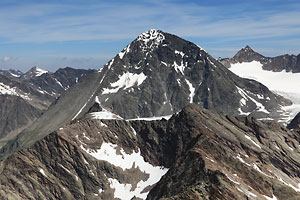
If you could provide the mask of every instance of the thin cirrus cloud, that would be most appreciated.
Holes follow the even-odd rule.
[[[39,3],[43,1],[28,1],[11,3],[6,0],[0,2],[0,44],[11,47],[9,53],[14,52],[13,45],[30,52],[25,45],[36,44],[43,46],[43,50],[50,50],[54,52],[46,59],[43,53],[43,64],[51,61],[56,65],[60,57],[68,57],[89,58],[77,62],[89,64],[94,59],[94,63],[99,62],[99,66],[110,59],[105,56],[100,58],[97,54],[114,55],[123,48],[125,43],[129,43],[141,33],[151,28],[155,28],[178,35],[194,42],[208,50],[215,56],[232,56],[236,50],[248,44],[254,45],[268,54],[276,55],[286,53],[295,53],[300,52],[299,46],[300,24],[300,4],[296,1],[291,0],[283,1],[271,0],[261,1],[255,0],[248,2],[230,0],[225,2],[220,0],[210,1],[185,1],[177,0],[173,1],[163,0],[118,1],[114,0],[108,2],[88,0],[84,1],[53,0],[46,3]],[[73,52],[75,47],[70,48],[66,47],[71,42],[76,42],[80,48],[86,48],[83,56]],[[18,65],[22,63],[22,51],[12,57],[20,57]],[[100,45],[98,50],[89,48],[92,43]],[[39,54],[35,53],[32,59],[39,60]],[[65,48],[53,47],[53,43],[57,43]],[[70,65],[75,63],[76,59],[70,59]],[[26,59],[26,63],[30,63],[30,54]],[[0,50],[0,56],[6,52]],[[103,52],[105,48],[109,52]],[[31,52],[36,52],[34,48]],[[64,64],[68,64],[66,60]]]
[[[181,4],[177,4],[164,1],[157,3],[146,4],[142,2],[130,4],[130,0],[129,3],[119,5],[104,3],[97,5],[93,5],[89,4],[85,5],[79,4],[75,5],[59,4],[37,4],[6,7],[0,7],[1,27],[7,27],[1,31],[1,37],[5,37],[7,42],[42,42],[63,41],[86,40],[108,40],[129,39],[136,36],[141,32],[153,27],[158,28],[181,35],[183,37],[212,37],[229,39],[246,39],[278,37],[285,37],[298,34],[300,33],[300,12],[287,10],[268,12],[261,11],[248,13],[244,10],[238,11],[239,6],[220,8],[217,5],[204,7],[193,3]]]

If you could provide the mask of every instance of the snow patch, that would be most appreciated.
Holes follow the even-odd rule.
[[[185,67],[182,60],[180,65],[178,65],[175,60],[173,65],[174,67],[174,68],[177,73],[180,72],[181,72],[182,75],[184,75],[184,71],[186,67],[186,65]]]
[[[240,101],[240,105],[243,106],[247,104],[245,103],[249,100],[250,100],[254,103],[256,104],[256,110],[260,112],[263,112],[269,114],[270,112],[266,109],[264,105],[257,101],[253,98],[248,95],[243,89],[238,87],[237,85],[236,87],[237,89],[239,94],[243,97],[242,98]],[[240,107],[240,112],[243,112]]]
[[[144,160],[144,159],[141,155],[140,149],[138,149],[138,152],[134,152],[128,155],[121,147],[119,152],[117,149],[117,145],[115,144],[103,142],[100,148],[95,151],[94,150],[86,149],[81,145],[81,148],[86,152],[95,158],[99,160],[103,160],[123,169],[123,170],[130,169],[134,167],[138,167],[141,171],[149,175],[148,180],[138,182],[136,189],[133,191],[131,191],[132,185],[130,184],[124,184],[120,183],[117,179],[109,178],[110,186],[111,188],[115,189],[114,197],[122,199],[130,199],[134,196],[144,199],[146,199],[148,193],[141,193],[146,187],[154,184],[158,182],[163,175],[169,170],[159,166],[154,166]]]
[[[90,115],[92,119],[119,119],[119,120],[123,118],[121,117],[120,116],[109,111],[102,107],[102,111],[98,112],[93,112],[88,115]],[[102,123],[101,121],[101,125],[102,127]],[[106,124],[105,126],[107,127]]]
[[[239,162],[241,162],[247,165],[247,166],[251,166],[251,165],[247,163],[241,158],[239,154],[238,155],[236,158],[239,160],[241,161]]]
[[[159,44],[163,42],[162,41],[166,38],[165,37],[162,33],[157,30],[153,29],[151,29],[148,31],[143,33],[138,36],[137,41],[141,41],[145,44],[146,44],[150,41],[154,41],[155,44]]]
[[[162,61],[160,62],[165,65],[166,67],[167,65],[168,64]]]
[[[252,137],[250,137],[246,135],[245,134],[245,138],[249,140],[256,146],[261,149],[260,145],[259,145],[254,141],[250,138]]]
[[[168,120],[173,116],[171,115],[167,115],[165,116],[156,116],[145,118],[140,118],[130,119],[126,120],[129,121],[142,120],[147,121],[160,120],[164,119]]]
[[[127,72],[120,76],[119,75],[119,80],[118,80],[115,82],[110,84],[110,85],[112,88],[113,89],[105,88],[104,87],[102,94],[106,94],[115,93],[119,91],[119,89],[123,88],[124,90],[133,86],[136,85],[138,86],[142,84],[143,82],[147,77],[143,72],[139,74],[129,73],[131,72]]]
[[[40,171],[40,172],[43,176],[47,177],[47,176],[44,171],[43,169],[38,170]]]
[[[184,57],[185,54],[183,52],[175,50],[175,54],[178,54],[182,56],[180,57]]]
[[[46,70],[41,69],[37,67],[35,69],[36,76],[42,76],[40,75],[44,74],[49,72]]]
[[[265,195],[262,196],[268,200],[277,200],[276,196],[272,195],[272,198]]]
[[[193,99],[195,94],[195,89],[192,84],[191,82],[190,82],[186,79],[185,79],[187,84],[188,84],[190,92],[190,96],[189,94],[190,98],[190,103],[193,103]]]
[[[129,53],[130,49],[130,44],[122,50],[118,55],[119,55],[120,59],[124,59],[123,58],[126,53]],[[110,67],[113,62],[113,59],[111,63],[110,64],[110,65],[108,69],[110,69]]]

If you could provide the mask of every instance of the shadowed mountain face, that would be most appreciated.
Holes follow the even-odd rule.
[[[47,136],[30,147],[13,154],[0,163],[1,167],[0,180],[0,195],[2,199],[111,199],[117,198],[122,199],[178,199],[265,199],[269,198],[286,199],[296,199],[300,197],[299,189],[300,175],[300,163],[299,134],[274,123],[265,123],[250,117],[235,117],[223,116],[195,105],[189,105],[169,120],[151,121],[101,120],[90,118],[90,114],[63,127]]]
[[[242,79],[233,74],[201,48],[192,43],[170,34],[155,30],[151,30],[142,34],[113,59],[100,70],[101,82],[98,89],[95,93],[99,98],[102,105],[111,109],[124,118],[131,118],[151,116],[159,116],[171,114],[180,110],[189,103],[195,103],[209,109],[214,110],[220,113],[236,115],[243,113],[252,113],[257,116],[265,116],[269,114],[268,112],[275,112],[279,109],[278,105],[286,104],[283,99],[273,94],[265,87],[257,82]],[[257,101],[263,105],[260,110]],[[261,112],[265,108],[267,112]],[[257,96],[262,95],[262,99]],[[270,98],[270,102],[265,100]]]
[[[10,138],[14,137],[39,117],[41,116],[42,112],[46,110],[63,92],[76,83],[83,77],[93,72],[93,70],[83,70],[68,68],[60,69],[54,73],[52,73],[35,67],[25,73],[19,71],[9,70],[0,70],[0,99],[1,103],[0,108],[0,139],[5,141]]]
[[[39,120],[27,129],[15,140],[10,141],[2,150],[4,156],[12,150],[30,146],[51,132],[55,131],[64,124],[81,117],[90,110],[96,101],[103,107],[126,119],[169,115],[178,112],[187,104],[194,103],[219,113],[232,115],[249,114],[261,118],[271,117],[275,118],[282,105],[286,105],[290,102],[271,92],[263,85],[255,81],[241,78],[235,75],[201,48],[194,44],[171,34],[156,30],[150,30],[140,35],[102,68],[97,72],[91,74],[82,79],[79,83],[65,92],[58,100]]]

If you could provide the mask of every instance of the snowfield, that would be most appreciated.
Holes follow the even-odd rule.
[[[115,166],[119,167],[125,170],[133,168],[139,168],[143,173],[149,174],[149,178],[146,181],[140,180],[134,190],[131,184],[124,183],[120,183],[117,179],[111,178],[108,179],[110,183],[110,187],[115,190],[114,194],[114,198],[124,199],[125,200],[133,198],[135,196],[144,199],[146,199],[148,192],[142,191],[148,186],[150,186],[158,182],[163,175],[167,173],[168,169],[160,166],[154,166],[144,160],[139,149],[138,152],[132,152],[131,154],[127,154],[121,147],[119,153],[117,150],[118,146],[115,144],[103,142],[100,149],[94,151],[89,149],[85,149],[81,144],[81,148],[86,152],[95,158],[99,160],[103,160],[108,162]]]
[[[300,73],[295,73],[287,72],[284,70],[280,72],[274,72],[261,69],[263,65],[257,61],[253,61],[251,62],[247,62],[232,64],[229,70],[241,77],[255,80],[265,85],[272,91],[292,101],[294,105],[283,107],[281,108],[288,113],[288,116],[282,119],[280,122],[287,122],[291,120],[300,110]]]

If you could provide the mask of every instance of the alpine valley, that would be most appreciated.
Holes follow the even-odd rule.
[[[173,199],[300,199],[300,124],[299,115],[286,127],[292,116],[288,107],[295,107],[295,98],[289,98],[292,92],[269,87],[267,80],[264,86],[257,77],[244,77],[242,72],[251,70],[244,66],[256,65],[258,70],[269,73],[285,73],[298,75],[298,57],[286,55],[279,58],[267,58],[255,52],[248,46],[240,51],[231,59],[216,60],[200,47],[175,35],[152,29],[140,35],[98,71],[87,70],[61,69],[54,74],[35,68],[24,74],[17,71],[1,71],[0,90],[5,101],[0,106],[10,105],[9,109],[19,109],[30,122],[23,126],[17,121],[13,129],[20,130],[13,133],[6,131],[4,136],[8,136],[2,143],[0,154],[0,199]],[[20,109],[14,105],[22,105]]]

